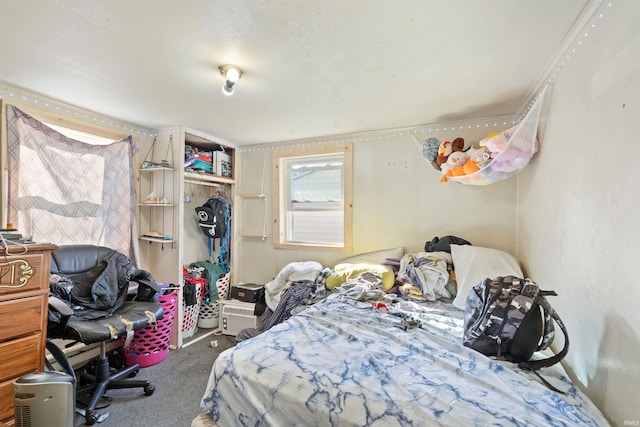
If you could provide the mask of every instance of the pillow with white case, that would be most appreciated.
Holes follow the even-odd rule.
[[[467,245],[451,245],[451,252],[457,285],[457,293],[452,305],[465,310],[467,296],[474,286],[487,278],[491,278],[509,276],[523,277],[522,271],[517,260],[510,254],[497,249]]]

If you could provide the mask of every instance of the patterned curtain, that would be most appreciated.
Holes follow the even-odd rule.
[[[8,162],[9,182],[8,219],[25,236],[31,236],[35,242],[49,242],[60,245],[71,244],[92,244],[110,247],[127,255],[135,262],[133,246],[136,196],[131,158],[138,149],[131,136],[107,145],[94,145],[69,138],[13,106],[7,106],[8,137]]]

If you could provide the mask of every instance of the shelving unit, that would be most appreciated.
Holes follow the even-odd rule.
[[[179,289],[176,315],[170,340],[170,348],[182,348],[214,331],[198,331],[190,337],[183,337],[182,329],[184,317],[183,294],[183,266],[188,266],[192,263],[205,260],[215,262],[210,253],[209,242],[198,223],[195,207],[200,206],[217,191],[223,191],[233,201],[235,182],[235,147],[214,137],[205,135],[193,130],[182,128],[157,129],[154,153],[167,153],[167,157],[178,160],[164,171],[140,171],[140,180],[147,179],[157,185],[161,185],[162,177],[166,178],[164,195],[170,203],[141,203],[138,210],[140,229],[145,232],[144,226],[153,220],[156,224],[160,221],[158,215],[164,214],[166,223],[164,230],[171,237],[170,241],[148,237],[139,239],[150,241],[148,245],[140,245],[140,266],[151,273],[158,282],[165,282],[173,284]],[[185,156],[185,145],[193,145],[206,150],[219,151],[224,150],[231,158],[231,176],[220,176],[209,173],[184,170],[182,162]],[[156,243],[172,243],[167,245]],[[141,192],[142,199],[146,196]],[[234,236],[232,231],[231,240]]]
[[[253,232],[253,230],[250,231],[245,228],[250,221],[243,221],[239,237],[244,238],[258,238],[264,240],[268,238],[267,227],[267,196],[263,193],[258,194],[240,194],[237,196],[242,205],[242,218],[248,218],[247,207],[251,200],[258,200],[261,202],[263,215],[262,216],[262,233]],[[257,212],[261,209],[257,209],[253,212]]]
[[[244,238],[267,240],[268,236],[268,218],[267,214],[268,210],[268,198],[265,192],[265,181],[266,175],[267,155],[263,159],[263,166],[261,184],[259,192],[253,193],[242,193],[237,195],[237,199],[241,208],[242,216],[241,214],[242,221],[240,228],[239,237]],[[263,206],[253,209],[248,209],[248,205],[253,203],[259,203]],[[257,223],[260,222],[262,230],[259,230],[260,225],[252,225]],[[259,211],[262,214],[260,219]]]
[[[174,173],[174,169],[170,167],[148,167],[139,169],[140,176],[139,183],[139,196],[140,200],[138,203],[139,208],[149,210],[148,214],[140,216],[148,219],[148,221],[141,225],[141,233],[138,240],[165,244],[175,242],[172,236],[174,232],[174,209],[176,205],[173,201]],[[157,237],[153,237],[152,232],[160,235]],[[155,194],[158,196],[149,198],[150,194]],[[169,193],[171,198],[166,197]]]

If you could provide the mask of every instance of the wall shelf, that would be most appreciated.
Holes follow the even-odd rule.
[[[269,236],[267,232],[267,224],[268,198],[264,191],[265,186],[266,164],[266,155],[263,160],[263,166],[261,184],[259,192],[251,193],[240,193],[236,195],[240,203],[241,220],[240,231],[238,236],[242,238],[267,240]],[[253,206],[249,207],[246,205],[260,203],[260,207]],[[257,225],[258,219],[262,225]],[[258,212],[262,213],[260,219]]]
[[[171,164],[167,158],[174,159],[171,150],[172,144],[171,140],[167,149],[166,158],[159,161],[154,158],[155,138],[149,152],[139,169],[138,207],[144,207],[144,213],[140,212],[141,217],[146,220],[141,226],[141,233],[137,239],[157,243],[173,243],[174,239],[169,236],[175,233],[174,217],[175,199],[174,189],[175,169],[171,166],[166,166]],[[151,232],[162,235],[162,237],[150,237]],[[166,203],[160,201],[165,199]],[[154,197],[149,198],[153,193]]]
[[[266,240],[269,236],[265,234],[240,234],[239,237],[244,238],[255,238],[259,239]]]
[[[226,184],[228,185],[235,184],[235,180],[231,178],[210,174],[202,172],[184,171],[184,178],[185,182],[197,184],[201,184],[206,185],[207,183],[214,184]]]
[[[140,168],[139,171],[142,172],[155,172],[170,171],[174,171],[174,168],[169,167],[165,167],[159,166],[157,167],[153,166],[155,167]]]
[[[168,239],[156,238],[145,236],[140,236],[139,239],[140,240],[152,242],[161,243],[172,243],[175,241],[172,239]]]
[[[262,193],[258,194],[240,194],[237,196],[246,199],[255,199],[259,198],[262,199],[266,199],[267,196],[265,194]]]

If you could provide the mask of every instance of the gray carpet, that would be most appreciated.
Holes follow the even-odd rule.
[[[112,398],[111,405],[97,412],[110,414],[103,422],[94,425],[108,427],[150,426],[155,427],[189,427],[192,421],[201,411],[199,405],[214,361],[220,352],[234,345],[234,337],[220,335],[207,337],[179,350],[171,350],[165,360],[155,365],[141,369],[135,379],[148,379],[156,387],[153,395],[145,397],[141,389],[108,390],[106,395]],[[75,426],[85,426],[84,416],[76,415]],[[210,346],[212,339],[219,343],[215,349]]]

